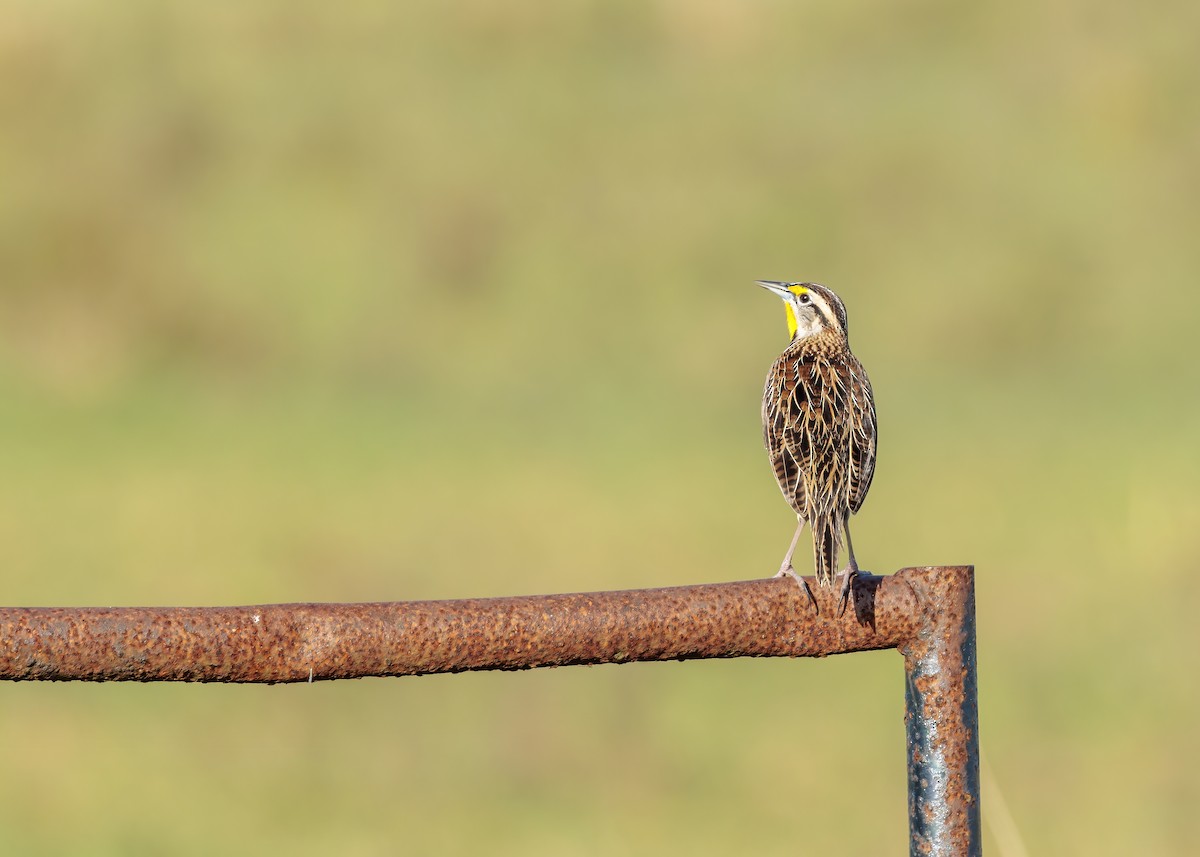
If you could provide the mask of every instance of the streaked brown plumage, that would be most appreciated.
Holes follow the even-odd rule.
[[[792,339],[767,375],[762,406],[764,440],[779,486],[798,518],[797,530],[779,571],[797,578],[811,599],[807,584],[795,574],[791,562],[798,538],[807,522],[813,533],[815,574],[820,585],[831,584],[843,535],[850,555],[841,592],[842,608],[858,570],[848,526],[849,516],[861,508],[873,477],[876,449],[876,415],[870,383],[862,365],[849,349],[845,306],[835,293],[820,284],[759,281],[760,285],[784,299]]]

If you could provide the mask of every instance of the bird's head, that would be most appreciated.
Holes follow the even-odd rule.
[[[814,283],[797,283],[759,280],[757,284],[780,297],[784,302],[789,332],[793,341],[824,335],[832,335],[845,340],[848,332],[847,317],[843,301],[833,292],[824,286]]]

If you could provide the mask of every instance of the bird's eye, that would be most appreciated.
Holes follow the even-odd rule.
[[[799,304],[807,304],[811,303],[811,299],[810,295],[806,294],[801,294],[798,298]]]

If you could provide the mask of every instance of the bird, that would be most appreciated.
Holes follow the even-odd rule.
[[[812,530],[815,574],[819,585],[831,586],[843,536],[849,556],[839,596],[839,616],[844,612],[850,590],[859,573],[849,529],[849,516],[859,511],[871,486],[876,462],[877,420],[872,388],[864,367],[849,349],[846,305],[831,289],[816,283],[759,280],[757,284],[783,299],[791,340],[767,374],[762,403],[763,440],[780,489],[797,516],[797,527],[777,575],[794,577],[816,609],[818,605],[808,584],[793,570],[792,557],[806,523]]]

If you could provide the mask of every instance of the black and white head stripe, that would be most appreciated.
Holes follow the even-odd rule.
[[[824,318],[829,327],[840,332],[844,335],[848,335],[848,322],[847,313],[843,302],[834,292],[821,284],[813,283],[801,283],[793,286],[789,289],[799,296],[803,294],[800,289],[805,290],[811,298],[812,302]]]

